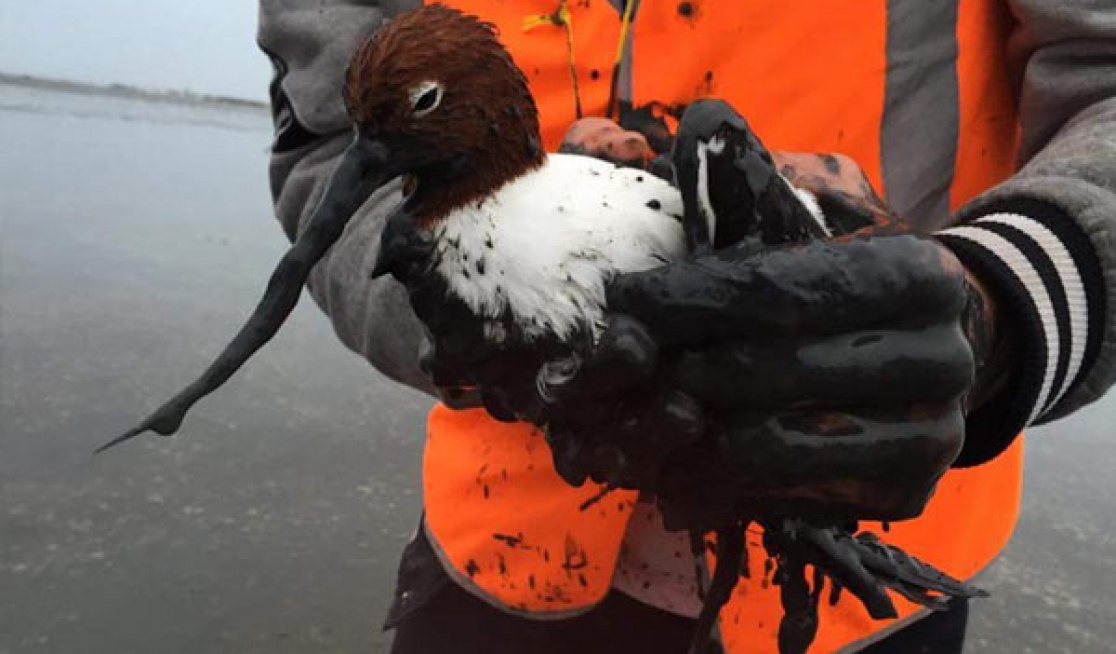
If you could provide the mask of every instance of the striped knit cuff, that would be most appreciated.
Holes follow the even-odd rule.
[[[1020,334],[1023,361],[1017,362],[1017,373],[1005,391],[969,416],[969,433],[978,437],[967,444],[956,465],[974,465],[992,458],[1009,445],[1017,432],[1043,419],[1086,372],[1087,362],[1095,359],[1103,331],[1104,291],[1100,266],[1088,237],[1056,208],[1039,202],[1024,202],[1010,211],[991,214],[965,225],[944,230],[936,235],[977,275],[991,285]]]

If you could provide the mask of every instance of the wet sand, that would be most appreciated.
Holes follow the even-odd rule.
[[[387,640],[378,627],[390,600],[398,554],[417,521],[420,436],[427,398],[392,384],[342,347],[308,296],[279,336],[222,390],[196,407],[177,438],[144,437],[94,459],[92,449],[130,425],[196,374],[246,317],[285,241],[271,215],[266,172],[271,119],[259,109],[165,103],[0,84],[0,479],[0,653],[381,652]],[[1029,443],[1024,516],[1006,553],[980,580],[995,596],[975,605],[969,652],[1109,652],[1116,629],[1116,607],[1107,599],[1116,578],[1116,499],[1110,478],[1116,467],[1116,393],[1099,405],[1053,427],[1033,430]]]

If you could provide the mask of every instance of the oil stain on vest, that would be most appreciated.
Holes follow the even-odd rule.
[[[700,19],[702,14],[701,5],[702,3],[695,0],[685,0],[677,4],[677,16],[693,26]]]

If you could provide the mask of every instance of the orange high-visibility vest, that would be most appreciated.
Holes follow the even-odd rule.
[[[1001,2],[986,0],[928,3],[923,0],[742,0],[738,2],[643,0],[629,22],[607,1],[516,0],[452,0],[443,2],[493,22],[529,80],[539,106],[545,142],[552,150],[576,115],[605,115],[618,52],[626,56],[625,100],[637,106],[656,101],[670,108],[703,96],[723,97],[742,112],[771,149],[846,153],[859,162],[873,183],[917,212],[934,189],[922,193],[917,184],[936,173],[919,171],[918,147],[904,146],[914,174],[886,158],[919,124],[905,124],[912,110],[889,93],[923,93],[929,112],[939,86],[951,98],[953,155],[939,192],[943,194],[938,218],[1012,173],[1016,138],[1014,99],[1004,51],[1010,21]],[[636,494],[617,491],[582,509],[601,489],[592,483],[575,489],[557,477],[544,437],[530,425],[499,423],[480,410],[454,411],[438,405],[430,414],[423,470],[427,533],[446,569],[465,588],[495,606],[533,618],[556,618],[588,610],[607,594]],[[993,560],[1009,538],[1019,511],[1024,439],[1018,438],[1008,450],[983,466],[948,472],[920,518],[892,525],[885,539],[955,576],[969,579]],[[741,581],[720,616],[719,632],[729,653],[776,652],[776,632],[782,612],[777,590],[757,574]],[[813,654],[856,647],[898,626],[871,620],[855,598],[846,593],[834,607],[823,603]],[[914,38],[910,46],[945,53],[947,66],[924,76],[902,41]],[[748,536],[749,557],[755,562],[767,557],[756,536]],[[896,597],[901,622],[912,618],[919,608]],[[863,525],[882,535],[882,524]]]

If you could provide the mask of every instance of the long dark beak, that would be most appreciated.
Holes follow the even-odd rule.
[[[271,276],[264,294],[253,313],[237,334],[202,375],[135,427],[97,449],[98,453],[150,430],[166,436],[178,430],[187,411],[199,400],[219,388],[258,350],[272,338],[295,307],[311,269],[338,239],[352,216],[374,191],[400,174],[387,147],[381,142],[358,135],[344,153],[305,229],[281,259]]]

